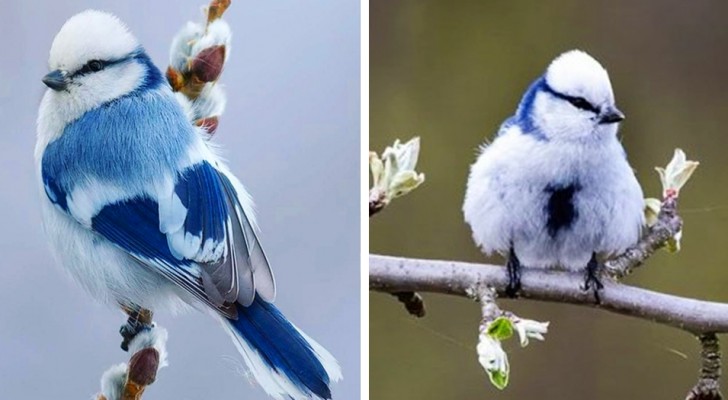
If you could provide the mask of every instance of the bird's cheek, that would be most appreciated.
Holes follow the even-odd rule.
[[[618,124],[598,124],[597,122],[596,127],[596,131],[599,136],[608,137],[616,135],[618,128]]]

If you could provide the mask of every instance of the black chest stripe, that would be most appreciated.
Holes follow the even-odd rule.
[[[580,186],[576,183],[567,185],[548,185],[544,190],[548,196],[548,202],[546,206],[547,220],[547,229],[549,234],[552,238],[556,236],[559,231],[569,229],[578,216],[577,210],[574,205],[574,195],[580,190]]]

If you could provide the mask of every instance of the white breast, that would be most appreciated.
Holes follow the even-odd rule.
[[[465,219],[471,226],[475,242],[487,253],[496,252],[505,253],[513,246],[522,264],[535,267],[560,266],[570,268],[583,268],[593,253],[618,253],[637,241],[643,219],[643,205],[642,192],[616,138],[590,146],[579,144],[541,142],[530,136],[520,134],[517,127],[513,127],[486,148],[472,167],[463,208]],[[570,228],[552,237],[546,229],[548,193],[544,191],[548,184],[578,182],[580,189],[575,196],[575,205],[578,216]]]

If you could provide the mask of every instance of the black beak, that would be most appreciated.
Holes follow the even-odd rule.
[[[610,124],[619,122],[625,119],[625,115],[619,110],[615,106],[610,106],[604,109],[600,115],[599,124]]]
[[[56,70],[49,73],[43,77],[42,81],[45,85],[54,90],[57,91],[65,90],[68,86],[68,82],[66,79],[66,74],[60,70]]]

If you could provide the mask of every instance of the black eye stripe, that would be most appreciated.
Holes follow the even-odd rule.
[[[132,55],[122,58],[114,60],[90,60],[70,76],[73,77],[81,76],[89,74],[100,71],[106,68],[123,62],[128,61],[133,58],[133,53]]]
[[[598,113],[598,109],[592,105],[589,101],[581,97],[564,96],[564,99],[568,101],[575,107],[583,110]]]
[[[109,63],[105,61],[99,60],[90,60],[79,69],[72,75],[73,77],[87,74],[100,71],[106,67]]]
[[[549,85],[544,80],[544,90],[554,96],[561,99],[568,101],[570,104],[579,109],[599,114],[599,109],[583,97],[566,95],[555,90]]]

